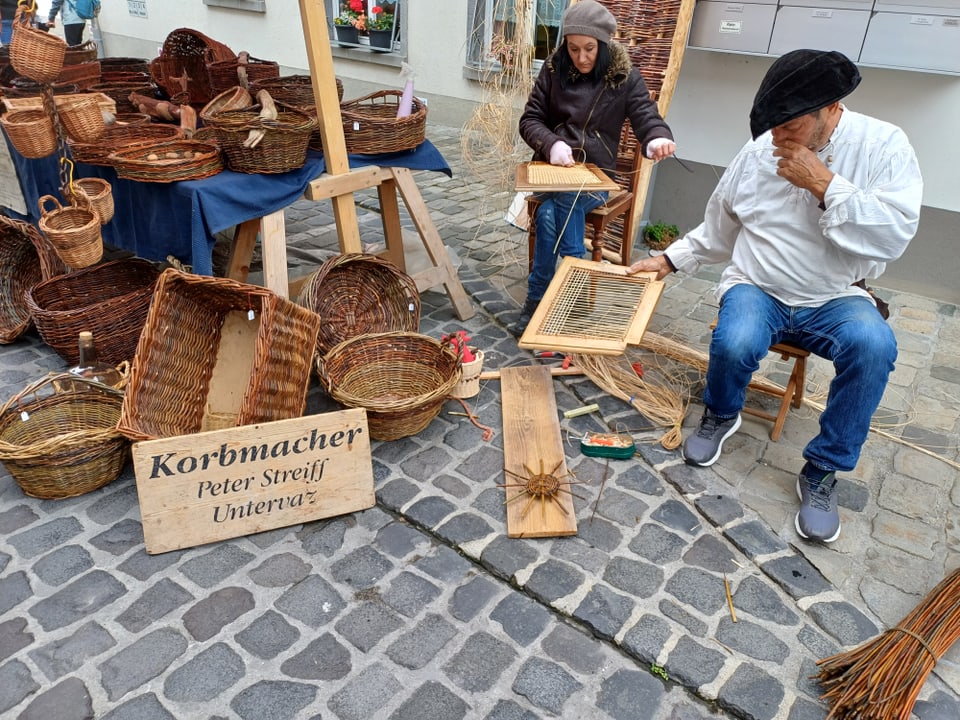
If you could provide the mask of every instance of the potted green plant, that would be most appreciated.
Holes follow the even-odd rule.
[[[394,24],[394,14],[386,11],[383,7],[378,5],[371,8],[371,18],[368,24],[368,31],[371,49],[382,51],[392,51]]]
[[[334,24],[338,42],[342,45],[357,45],[359,41],[359,32],[366,30],[366,16],[364,12],[363,0],[351,0],[341,3],[341,12],[334,20]]]
[[[659,253],[663,251],[679,237],[679,230],[676,224],[668,224],[662,221],[646,225],[643,230],[643,238],[645,243],[650,249],[653,252]]]

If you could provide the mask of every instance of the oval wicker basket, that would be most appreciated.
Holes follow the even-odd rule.
[[[439,412],[447,396],[460,379],[460,358],[450,345],[421,334],[398,332],[364,335],[344,341],[333,347],[318,364],[320,378],[328,394],[339,403],[347,407],[366,409],[370,436],[380,440],[393,440],[416,434],[426,428]]]
[[[13,67],[18,73],[39,83],[49,84],[55,81],[63,67],[67,46],[64,40],[54,35],[32,27],[31,23],[34,13],[26,11],[26,5],[19,5],[14,18],[10,46],[10,60]]]
[[[129,441],[117,431],[123,396],[122,392],[76,377],[69,373],[55,373],[30,384],[0,407],[0,459],[26,495],[44,499],[58,499],[76,496],[95,490],[115,480],[121,473],[128,457]],[[53,382],[69,380],[73,386],[88,384],[89,390],[59,393],[53,392]],[[47,389],[50,394],[40,394]]]
[[[360,335],[396,331],[418,331],[420,316],[420,298],[415,282],[390,262],[377,256],[357,253],[349,253],[331,257],[306,279],[297,300],[298,304],[315,312],[322,318],[317,341],[317,353],[320,358],[334,346],[343,341]]]
[[[155,123],[151,124],[115,126],[108,128],[98,140],[92,143],[81,143],[67,140],[74,161],[93,165],[110,166],[109,155],[121,149],[141,144],[151,144],[180,138],[182,133],[178,126]]]
[[[56,150],[57,142],[56,133],[51,117],[43,110],[36,109],[9,111],[0,116],[0,122],[14,147],[23,157],[33,159],[42,158],[50,155]]]
[[[341,104],[341,114],[347,152],[357,154],[376,154],[396,152],[415,148],[425,141],[427,106],[417,99],[413,98],[411,115],[397,118],[402,92],[390,90],[382,90]]]
[[[47,344],[72,367],[79,361],[77,339],[81,331],[90,330],[96,339],[99,360],[114,366],[133,359],[159,274],[153,264],[139,258],[126,258],[107,262],[71,273],[50,278],[30,289],[24,298],[38,332]]]
[[[51,277],[63,273],[66,269],[56,252],[32,224],[0,215],[0,343],[10,343],[16,339],[32,325],[32,317],[26,301],[26,296],[31,287]]]
[[[63,206],[54,196],[46,195],[37,200],[41,216],[37,225],[51,243],[66,265],[73,269],[88,267],[100,261],[103,254],[103,245],[99,215],[88,205],[71,205]],[[51,210],[46,210],[47,201],[52,201],[57,208]]]
[[[219,149],[216,145],[197,141],[180,139],[151,145],[138,145],[120,150],[110,155],[110,161],[119,177],[144,182],[169,182],[200,179],[214,175],[224,170]]]
[[[259,117],[260,105],[254,105],[247,109],[218,112],[208,118],[208,126],[216,128],[220,146],[230,170],[246,173],[281,173],[300,168],[304,165],[310,136],[318,124],[315,118],[295,110],[279,109],[277,120],[265,120]],[[264,135],[261,141],[253,147],[246,147],[244,143],[252,130],[262,130]]]

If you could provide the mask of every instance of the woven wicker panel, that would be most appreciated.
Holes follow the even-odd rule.
[[[422,144],[425,138],[427,106],[414,97],[410,115],[398,119],[397,115],[402,95],[401,91],[382,90],[341,104],[341,114],[347,152],[358,154],[379,154],[412,149]]]
[[[320,358],[335,345],[345,340],[365,334],[394,331],[415,331],[419,329],[420,299],[416,284],[412,279],[387,260],[373,255],[347,253],[330,258],[309,276],[302,287],[297,303],[317,313],[322,322],[317,341],[317,353]]]
[[[26,294],[25,301],[41,336],[71,367],[79,362],[78,338],[80,331],[91,330],[96,341],[99,360],[115,366],[132,359],[144,324],[159,272],[151,263],[136,257],[112,261],[49,279],[36,285]]]
[[[426,428],[439,412],[446,398],[460,379],[462,362],[452,347],[422,334],[397,332],[369,334],[346,340],[333,347],[317,366],[326,391],[333,399],[347,407],[366,408],[370,437],[381,440],[393,440],[416,434]]]
[[[68,140],[68,146],[75,161],[88,164],[110,166],[109,155],[123,148],[145,143],[150,144],[180,138],[183,134],[178,126],[150,123],[152,124],[117,126],[109,127],[95,143],[80,143]]]
[[[0,459],[26,495],[46,499],[59,499],[80,495],[102,487],[118,477],[128,457],[129,443],[115,428],[120,414],[122,393],[97,387],[66,373],[50,375],[26,387],[0,408]],[[87,383],[91,388],[76,392],[50,393],[57,380],[68,380],[75,385]],[[28,419],[24,422],[22,412],[27,412]]]
[[[247,109],[219,112],[207,118],[207,125],[216,129],[221,149],[226,159],[227,167],[232,171],[247,173],[278,173],[300,168],[305,162],[310,135],[317,126],[317,119],[295,110],[279,110],[277,120],[264,120],[259,116],[260,106],[254,105]],[[254,147],[246,147],[244,143],[252,130],[264,131],[263,139]]]
[[[194,275],[170,269],[161,274],[131,368],[118,428],[129,438],[140,440],[188,434],[201,430],[221,339],[222,327],[228,314],[254,312],[259,321],[253,359],[234,426],[298,417],[303,414],[320,318],[316,314],[263,288],[227,279]]]
[[[131,148],[122,149],[112,154],[109,158],[119,177],[145,182],[157,182],[164,183],[177,181],[203,179],[221,172],[223,168],[219,147],[214,144],[182,139],[150,145],[138,145]]]
[[[55,275],[65,272],[66,268],[54,250],[33,225],[0,215],[0,343],[11,343],[32,325],[32,318],[25,296],[31,287]]]

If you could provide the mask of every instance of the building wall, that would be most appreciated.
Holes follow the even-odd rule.
[[[863,67],[863,84],[845,101],[853,109],[886,119],[903,127],[917,150],[925,182],[924,207],[919,234],[903,259],[891,265],[878,285],[912,289],[953,302],[960,302],[955,275],[960,266],[954,249],[960,240],[960,194],[956,190],[956,168],[960,166],[960,144],[956,140],[955,124],[960,114],[960,77]],[[692,176],[670,162],[659,169],[645,216],[694,225],[719,174],[748,137],[748,114],[753,95],[772,58],[692,50],[686,52],[668,119],[678,140],[678,155],[698,169]],[[372,89],[400,87],[399,64],[403,59],[414,69],[417,94],[428,99],[432,121],[456,124],[464,122],[481,96],[480,87],[465,71],[467,8],[466,0],[406,0],[402,14],[406,56],[376,55],[333,49],[335,71],[345,84],[347,97],[355,97]],[[304,72],[308,65],[298,4],[320,0],[266,0],[266,12],[258,13],[208,6],[200,0],[146,0],[147,19],[129,16],[126,0],[104,0],[100,22],[105,51],[112,56],[153,57],[171,29],[193,27],[238,50],[247,50],[255,57],[277,60],[285,72]]]

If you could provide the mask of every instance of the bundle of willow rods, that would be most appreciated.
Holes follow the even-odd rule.
[[[940,583],[896,626],[854,649],[818,661],[820,683],[827,689],[822,698],[830,703],[831,709],[827,720],[908,720],[920,691],[933,667],[960,636],[960,570],[956,570]]]
[[[643,370],[643,377],[639,376],[626,355],[616,356],[576,354],[571,358],[574,365],[582,370],[587,377],[606,392],[628,403],[654,424],[668,429],[659,441],[664,449],[671,450],[679,446],[682,440],[681,427],[689,400],[689,384],[682,373],[663,372],[663,367],[647,363]]]

